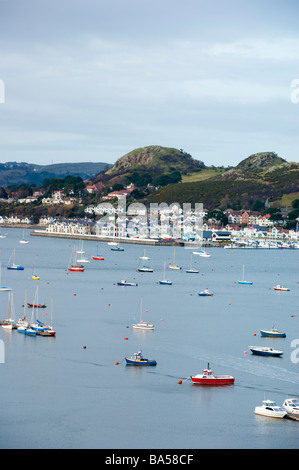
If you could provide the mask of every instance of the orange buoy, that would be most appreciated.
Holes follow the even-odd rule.
[[[182,384],[182,380],[180,380],[176,383],[181,384]]]
[[[84,344],[83,349],[86,349],[86,346]]]
[[[253,335],[254,336],[256,336],[255,332]]]
[[[116,362],[115,361],[115,365],[118,365],[120,363]]]
[[[127,336],[126,338],[125,336],[124,340],[128,340]]]

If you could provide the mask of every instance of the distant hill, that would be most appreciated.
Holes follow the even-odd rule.
[[[101,172],[106,171],[113,165],[102,162],[65,163],[48,165],[39,165],[22,162],[23,163],[11,162],[0,164],[0,186],[6,186],[35,183],[39,187],[45,178],[64,178],[69,175],[78,176],[85,180]]]
[[[168,185],[160,189],[149,198],[149,202],[165,202],[169,204],[175,202],[181,204],[185,202],[196,203],[203,203],[207,209],[244,208],[250,209],[256,201],[266,202],[267,200],[279,207],[283,206],[283,201],[287,200],[290,204],[292,200],[297,199],[299,190],[299,164],[286,161],[271,151],[254,154],[243,160],[235,167],[217,172],[215,168],[211,171],[203,171],[200,179],[196,181],[197,174],[194,175],[194,182],[189,174],[190,182],[185,182]],[[206,173],[207,179],[203,178]]]

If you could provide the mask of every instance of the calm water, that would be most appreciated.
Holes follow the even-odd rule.
[[[299,251],[281,250],[240,250],[208,249],[213,257],[207,259],[193,256],[193,266],[199,268],[199,274],[188,274],[184,271],[190,266],[190,250],[176,248],[176,262],[184,267],[181,271],[166,271],[173,283],[172,287],[156,284],[162,275],[163,263],[172,263],[173,247],[148,247],[145,252],[152,259],[146,263],[154,268],[154,273],[136,273],[144,248],[136,245],[124,245],[125,252],[112,252],[106,243],[99,244],[99,252],[104,255],[106,261],[95,261],[90,258],[97,252],[97,242],[84,242],[85,255],[91,259],[84,273],[71,273],[66,270],[75,241],[28,236],[29,230],[24,233],[30,244],[18,244],[23,232],[17,229],[2,229],[9,235],[0,241],[2,269],[2,283],[13,287],[16,320],[22,315],[26,288],[29,302],[33,302],[37,282],[39,282],[39,302],[48,306],[39,313],[41,320],[51,322],[51,298],[53,302],[52,322],[57,332],[56,338],[30,337],[0,328],[0,336],[5,346],[5,362],[0,364],[1,392],[0,447],[10,449],[32,448],[85,449],[205,449],[209,448],[282,449],[299,448],[299,423],[288,419],[278,420],[254,415],[254,408],[268,397],[281,405],[287,396],[299,396],[299,367],[291,358],[291,340],[299,338],[299,274],[298,269]],[[178,381],[201,372],[208,362],[215,373],[235,375],[235,384],[227,387],[209,388],[194,386],[189,379],[178,385]],[[140,369],[126,367],[123,358],[141,348],[144,355],[156,359],[157,367]],[[278,358],[253,356],[248,349],[248,345],[271,345],[284,350],[284,357]],[[143,319],[153,321],[156,326],[154,331],[133,331],[130,326],[139,317],[141,296],[144,309]],[[274,326],[286,332],[287,338],[261,338],[258,330]],[[5,267],[14,248],[16,248],[16,263],[24,265],[25,271],[9,271]],[[241,278],[243,263],[246,269],[246,278],[254,281],[252,286],[239,285],[236,281]],[[7,315],[7,293],[1,292],[1,319]],[[122,279],[138,282],[138,287],[120,287],[115,284]],[[290,287],[290,292],[274,292],[272,286],[278,283]],[[215,293],[213,297],[199,297],[197,293],[207,287]],[[41,281],[31,280],[34,263]]]

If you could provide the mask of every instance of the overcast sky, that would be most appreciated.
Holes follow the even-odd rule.
[[[89,161],[115,162],[117,158],[138,147],[158,145],[183,149],[207,165],[235,165],[254,152],[273,151],[288,161],[299,161],[299,104],[292,97],[297,92],[299,102],[299,0],[158,0],[0,0],[0,102],[0,149],[0,162],[15,161],[44,164]],[[292,88],[291,83],[297,80],[297,88]]]

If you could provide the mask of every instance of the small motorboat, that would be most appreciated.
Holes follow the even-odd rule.
[[[213,293],[209,292],[209,290],[207,287],[205,290],[197,294],[200,296],[213,296]]]
[[[288,417],[295,420],[299,421],[299,399],[297,398],[288,398],[287,400],[286,398],[282,406],[283,408],[286,412]]]
[[[290,289],[282,286],[281,285],[277,285],[272,288],[276,291],[290,291]]]
[[[235,380],[236,379],[232,376],[228,375],[214,375],[214,372],[210,369],[209,362],[206,370],[205,368],[202,373],[194,376],[190,376],[191,379],[194,384],[205,385],[226,385],[233,384]]]
[[[278,331],[275,327],[271,327],[273,328],[270,330],[260,330],[260,333],[262,337],[286,337],[286,333]]]
[[[143,266],[141,267],[139,267],[138,270],[140,272],[153,272],[153,269],[149,267]]]
[[[120,280],[122,281],[117,282],[117,285],[122,286],[135,286],[139,285],[137,283],[129,282],[125,280]]]
[[[279,356],[283,355],[283,351],[281,350],[276,350],[270,347],[251,346],[249,346],[249,348],[252,352],[252,353],[256,355],[269,356],[279,357]]]
[[[286,416],[287,412],[279,406],[273,401],[268,399],[263,401],[261,406],[259,406],[255,407],[255,414],[276,418],[282,418]]]
[[[151,359],[147,359],[143,357],[141,351],[137,351],[139,352],[133,354],[133,356],[129,357],[125,357],[125,358],[127,365],[144,366],[154,366],[157,364],[155,360]]]

